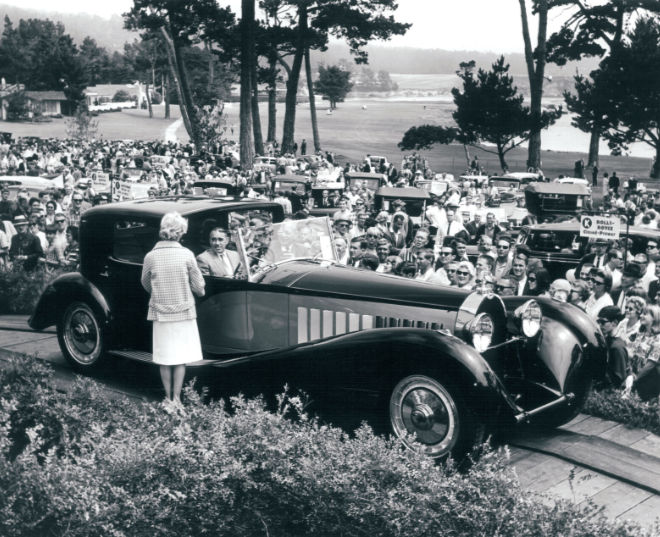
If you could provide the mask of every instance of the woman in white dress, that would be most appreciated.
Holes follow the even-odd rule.
[[[205,282],[196,262],[194,254],[179,243],[182,236],[187,232],[188,222],[177,212],[167,213],[162,219],[160,226],[160,240],[147,255],[144,262],[141,281],[144,288],[151,296],[149,304],[148,319],[153,321],[153,362],[160,365],[160,372],[165,392],[165,409],[181,408],[180,396],[185,376],[185,364],[202,360],[201,345],[196,320],[196,312],[193,294],[203,297]]]

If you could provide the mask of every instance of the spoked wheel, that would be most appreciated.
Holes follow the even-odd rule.
[[[78,370],[89,370],[94,368],[104,356],[104,336],[98,319],[91,307],[83,302],[74,302],[68,306],[62,319],[58,326],[58,338],[60,346],[65,358]]]
[[[391,426],[395,435],[402,439],[409,448],[421,451],[433,458],[443,458],[450,454],[457,456],[462,455],[480,440],[474,437],[474,424],[466,409],[447,387],[431,377],[423,375],[411,375],[400,380],[392,391],[389,408]]]

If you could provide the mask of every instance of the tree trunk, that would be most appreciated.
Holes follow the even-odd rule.
[[[207,87],[208,92],[210,93],[213,86],[214,80],[214,59],[212,51],[211,53],[211,48],[207,40],[205,43],[205,48],[209,55],[208,67],[209,71],[209,77]]]
[[[502,147],[499,145],[497,145],[498,156],[502,172],[506,172],[508,170],[508,166],[505,160],[505,154]]]
[[[469,169],[471,164],[470,159],[470,155],[468,147],[466,144],[463,144],[464,151],[467,165],[467,169]]]
[[[656,179],[660,177],[660,144],[659,144],[655,146],[656,152],[656,154],[652,167],[650,174],[650,177]]]
[[[189,83],[187,71],[181,54],[181,50],[174,42],[174,52],[178,67],[182,93],[183,98],[185,102],[192,130],[192,142],[197,153],[201,152],[203,142],[198,128],[197,113]]]
[[[252,65],[254,54],[254,41],[253,26],[255,14],[255,0],[242,0],[241,32],[240,37],[241,41],[240,96],[240,132],[239,136],[240,152],[240,165],[245,170],[252,168],[254,157],[254,152],[252,134],[253,122],[252,118],[251,91]]]
[[[526,63],[530,87],[530,94],[531,98],[530,109],[532,121],[532,127],[528,144],[528,154],[527,167],[532,168],[541,168],[541,126],[544,73],[546,60],[546,49],[548,5],[547,0],[537,0],[536,5],[536,13],[538,13],[539,21],[536,50],[532,50],[525,0],[519,0],[521,15]]]
[[[149,83],[146,83],[145,86],[146,91],[145,92],[148,106],[149,118],[153,118],[153,113],[152,104],[149,92]]]
[[[174,53],[174,46],[172,40],[164,27],[160,27],[161,31],[163,35],[171,74],[174,80],[175,86],[177,92],[181,114],[186,130],[192,141],[193,137],[193,130],[188,112],[183,99],[183,92],[182,90],[177,67],[176,57]],[[166,112],[168,111],[166,107]]]
[[[276,55],[272,54],[269,57],[269,75],[268,98],[268,116],[267,139],[269,142],[276,141],[276,110],[277,88],[277,66],[276,68],[277,59]]]
[[[283,153],[293,153],[293,149],[295,130],[295,123],[297,96],[298,86],[304,53],[305,47],[305,38],[308,26],[307,11],[306,6],[301,4],[298,8],[299,15],[298,32],[298,40],[294,57],[287,81],[287,88],[285,104],[285,113],[281,149]]]
[[[597,166],[599,162],[599,152],[600,130],[599,128],[594,126],[591,133],[590,138],[589,150],[587,167],[592,167],[595,165]]]
[[[311,64],[309,48],[305,47],[305,66],[309,98],[310,111],[315,152],[321,151],[321,145],[318,130],[318,124],[315,103],[315,98],[313,85]]]
[[[169,87],[169,75],[163,78],[163,88],[162,86],[163,93],[163,97],[165,101],[165,119],[170,119],[170,110]]]
[[[265,155],[260,116],[258,94],[257,67],[256,57],[255,56],[251,71],[251,97],[252,119],[254,142],[254,150],[257,155]]]

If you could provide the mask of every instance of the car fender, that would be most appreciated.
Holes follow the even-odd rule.
[[[346,334],[303,344],[284,350],[262,352],[246,357],[247,366],[246,373],[261,365],[263,369],[281,372],[288,371],[323,379],[330,386],[344,373],[341,364],[347,364],[349,381],[357,382],[355,389],[366,390],[389,397],[390,391],[403,376],[416,373],[431,375],[439,381],[457,385],[466,399],[484,417],[495,414],[503,406],[508,407],[512,416],[513,409],[502,383],[483,357],[472,347],[460,339],[448,333],[420,328],[378,328]]]
[[[40,330],[56,324],[61,317],[67,305],[73,301],[80,300],[88,303],[99,317],[99,321],[104,328],[108,329],[111,318],[111,311],[107,301],[99,289],[77,271],[60,276],[51,282],[41,295],[34,312],[28,321],[29,326],[34,329]]]

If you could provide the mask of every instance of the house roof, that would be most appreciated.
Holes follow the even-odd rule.
[[[30,99],[36,101],[66,101],[67,99],[63,91],[25,91],[25,96]]]

